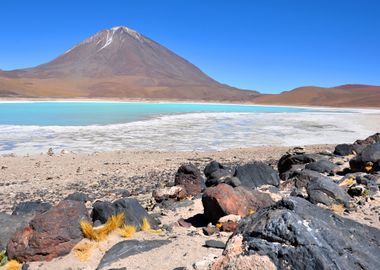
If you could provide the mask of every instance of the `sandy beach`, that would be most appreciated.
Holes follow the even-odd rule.
[[[52,156],[46,154],[25,156],[20,155],[0,156],[0,211],[11,211],[13,206],[23,200],[42,200],[56,203],[69,194],[77,191],[90,194],[96,199],[107,199],[112,200],[121,196],[122,192],[126,190],[132,193],[138,194],[151,193],[154,188],[161,187],[174,182],[174,175],[179,166],[184,163],[192,163],[202,170],[206,164],[213,160],[232,165],[240,164],[255,160],[278,160],[290,147],[279,147],[264,146],[252,148],[205,152],[163,152],[145,151],[135,152],[121,151],[86,154],[64,153],[66,154],[57,153]],[[307,151],[314,152],[333,149],[334,145],[312,145],[305,147]]]

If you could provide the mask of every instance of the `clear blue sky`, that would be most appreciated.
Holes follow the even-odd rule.
[[[205,0],[114,0],[90,1],[54,0],[0,0],[0,69],[6,70],[34,66],[51,60],[71,47],[100,30],[119,25],[125,25],[153,39],[198,66],[206,73],[218,81],[242,88],[274,93],[306,85],[332,86],[348,83],[360,83],[380,85],[380,0]]]

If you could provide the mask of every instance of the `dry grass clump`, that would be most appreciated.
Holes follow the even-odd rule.
[[[339,184],[339,186],[350,186],[356,183],[355,177],[353,177],[355,176],[351,177],[347,179],[346,179]]]
[[[10,260],[5,266],[5,269],[8,270],[21,270],[22,264],[21,265],[18,261],[14,260]]]
[[[331,210],[336,213],[341,214],[343,213],[345,209],[343,204],[332,204],[330,207]]]
[[[136,227],[133,225],[123,225],[119,232],[122,237],[129,238],[133,236],[136,231]]]
[[[87,260],[90,256],[91,254],[91,250],[93,246],[93,244],[88,242],[81,242],[83,243],[78,243],[74,248],[74,255],[79,258],[80,261],[83,262]]]
[[[143,222],[141,226],[141,231],[146,231],[151,230],[151,226],[149,222],[145,216],[143,219]]]
[[[363,169],[365,169],[363,170],[367,173],[371,173],[373,170],[373,163],[371,162],[367,162]]]
[[[104,225],[98,228],[94,228],[91,223],[86,220],[82,220],[80,223],[80,226],[85,237],[91,240],[100,241],[105,240],[108,235],[113,231],[122,226],[124,222],[124,213],[119,213],[119,214],[111,216]]]

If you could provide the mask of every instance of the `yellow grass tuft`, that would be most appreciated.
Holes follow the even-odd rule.
[[[73,250],[74,250],[74,255],[79,258],[80,261],[82,262],[87,261],[91,254],[91,249],[92,251],[93,244],[92,244],[88,242],[83,242],[76,245]]]
[[[332,204],[330,207],[331,210],[336,213],[341,214],[343,213],[345,208],[344,208],[343,204]]]
[[[373,170],[373,163],[371,162],[367,162],[365,166],[364,167],[364,171],[367,173],[371,173]]]
[[[120,232],[119,232],[122,237],[129,238],[133,236],[136,231],[136,227],[133,225],[123,225],[123,226],[120,230]]]
[[[342,182],[338,185],[340,186],[350,186],[354,184],[355,183],[356,183],[355,177],[353,177],[355,176],[351,177],[347,179],[346,179]]]
[[[145,216],[143,219],[143,224],[141,226],[141,231],[146,231],[151,230],[151,226],[149,222]]]
[[[88,221],[84,220],[80,221],[80,226],[85,237],[91,240],[100,241],[105,240],[108,235],[113,231],[122,226],[124,222],[124,213],[119,213],[121,214],[114,215],[110,217],[104,225],[98,228],[94,228]]]
[[[22,264],[21,265],[18,261],[14,260],[10,260],[5,266],[5,269],[8,270],[21,270]]]
[[[162,232],[162,230],[160,229],[151,229],[150,232],[154,234],[161,234]]]
[[[124,217],[125,219],[124,213],[119,213],[119,214],[111,216],[100,230],[102,230],[103,229],[105,234],[107,235],[111,232],[121,227],[124,223]]]

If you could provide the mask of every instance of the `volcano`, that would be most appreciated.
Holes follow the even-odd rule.
[[[259,95],[257,92],[237,89],[220,83],[212,79],[188,61],[154,41],[127,27],[121,26],[101,31],[80,43],[50,62],[31,68],[8,71],[0,71],[0,96],[12,97],[61,98],[122,98],[145,99],[239,101],[248,101]]]

